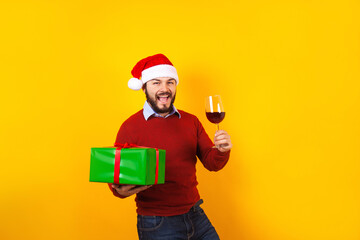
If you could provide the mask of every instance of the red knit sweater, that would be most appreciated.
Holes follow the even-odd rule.
[[[197,156],[206,168],[211,171],[217,171],[223,168],[228,161],[230,152],[223,153],[214,148],[212,148],[213,144],[197,117],[193,115],[180,110],[181,118],[176,114],[165,118],[155,117],[151,117],[146,121],[141,110],[133,115],[122,124],[117,136],[116,143],[133,143],[142,146],[152,147],[166,150],[165,171],[165,184],[154,185],[148,189],[138,193],[136,198],[137,210],[137,214],[144,215],[171,216],[186,213],[200,198],[197,188],[196,167]],[[114,190],[113,194],[118,197],[122,197]]]

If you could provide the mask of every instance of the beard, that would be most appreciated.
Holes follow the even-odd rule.
[[[173,109],[173,104],[175,100],[176,94],[176,92],[173,97],[171,93],[172,92],[164,92],[157,95],[153,99],[148,93],[146,87],[145,88],[145,93],[147,101],[155,112],[158,113],[170,113]],[[158,107],[156,101],[157,103],[157,98],[161,96],[167,96],[172,99],[169,107],[161,108]]]

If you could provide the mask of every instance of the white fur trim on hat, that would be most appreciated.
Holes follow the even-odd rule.
[[[177,72],[174,66],[166,64],[161,64],[146,69],[142,71],[142,74],[141,79],[144,84],[148,81],[158,77],[170,77],[175,79],[177,85],[179,82]]]
[[[137,78],[131,78],[128,82],[128,87],[133,90],[139,90],[141,89],[143,84],[142,81]]]

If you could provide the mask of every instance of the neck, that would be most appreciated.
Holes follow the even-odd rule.
[[[157,113],[163,117],[167,116],[170,112],[165,112],[167,113]]]

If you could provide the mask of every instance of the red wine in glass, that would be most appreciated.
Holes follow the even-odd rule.
[[[219,123],[223,120],[225,116],[225,112],[223,106],[220,95],[213,95],[215,96],[210,96],[206,97],[205,102],[205,111],[207,119],[212,123],[213,123],[217,125],[217,130],[219,130]],[[222,146],[213,146],[216,148],[220,147]]]
[[[225,116],[225,112],[206,112],[206,116],[208,120],[212,123],[218,124],[223,120]]]
[[[207,118],[211,123],[215,123],[217,126],[218,131],[219,129],[219,123],[223,120],[225,116],[225,112],[223,106],[220,95],[213,95],[215,96],[210,96],[206,97],[205,102],[205,110]]]

